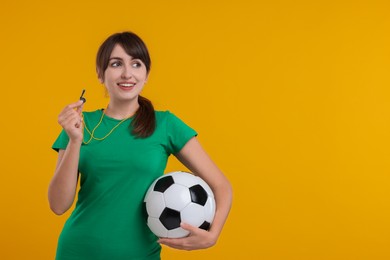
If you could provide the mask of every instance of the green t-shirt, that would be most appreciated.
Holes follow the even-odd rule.
[[[146,217],[143,204],[143,198],[150,184],[164,173],[169,155],[179,152],[189,139],[197,135],[197,133],[169,111],[156,111],[156,130],[149,138],[137,138],[131,135],[129,128],[132,117],[120,124],[106,139],[100,141],[92,140],[88,145],[82,144],[80,151],[79,169],[80,175],[80,188],[75,209],[65,224],[59,238],[56,257],[57,260],[81,260],[91,259],[95,260],[160,259],[161,246],[157,242],[157,238],[149,229],[146,224]],[[103,121],[93,135],[98,138],[104,136],[121,121],[104,115]],[[97,125],[104,110],[97,110],[92,112],[84,112],[84,123],[90,131]],[[51,148],[57,150],[66,149],[69,139],[63,130]],[[84,129],[84,141],[89,140],[90,135]]]

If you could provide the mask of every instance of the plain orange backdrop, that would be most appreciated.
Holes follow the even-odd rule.
[[[0,134],[1,138],[1,169],[0,259],[53,259],[58,235],[69,213],[60,217],[54,215],[47,205],[47,187],[55,168],[56,153],[49,148],[61,129],[57,122],[57,115],[64,106],[78,98],[82,89],[86,89],[86,110],[104,108],[108,101],[96,77],[94,63],[97,48],[109,34],[130,29],[140,35],[148,45],[152,58],[152,70],[144,95],[153,101],[157,109],[169,109],[198,131],[201,143],[231,181],[234,189],[234,201],[232,211],[218,244],[211,249],[191,252],[163,248],[163,259],[188,259],[343,260],[374,260],[390,259],[389,133],[390,5],[388,1],[349,1],[341,0],[299,1],[201,0],[131,1],[127,0],[107,1],[26,1],[2,1],[0,12],[1,38],[0,42],[2,101]],[[166,172],[184,169],[173,157]]]

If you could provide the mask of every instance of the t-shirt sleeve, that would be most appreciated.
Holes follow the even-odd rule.
[[[61,130],[63,131],[61,132],[52,146],[52,150],[53,149],[58,152],[60,149],[64,149],[65,150],[69,141],[69,138],[65,130]]]
[[[168,111],[167,110],[168,115],[167,122],[167,131],[168,145],[168,149],[170,153],[174,154],[180,151],[184,146],[192,137],[197,136],[197,132],[186,124],[180,119],[172,113]]]

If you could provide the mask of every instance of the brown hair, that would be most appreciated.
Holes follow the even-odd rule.
[[[149,74],[151,66],[151,61],[147,47],[140,37],[131,32],[123,32],[121,33],[116,33],[108,37],[99,48],[96,59],[96,70],[100,79],[104,80],[104,73],[108,66],[110,56],[116,44],[118,44],[123,48],[128,55],[135,59],[140,59],[145,65],[147,74]],[[139,96],[138,101],[140,106],[135,115],[131,125],[132,129],[131,131],[133,135],[141,138],[145,138],[153,134],[156,126],[155,111],[152,102],[145,97]]]

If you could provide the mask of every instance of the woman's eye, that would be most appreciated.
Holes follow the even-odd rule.
[[[121,65],[121,63],[119,62],[112,62],[111,65],[113,67],[117,67]]]
[[[139,68],[143,65],[139,62],[136,62],[131,65],[135,68]]]

